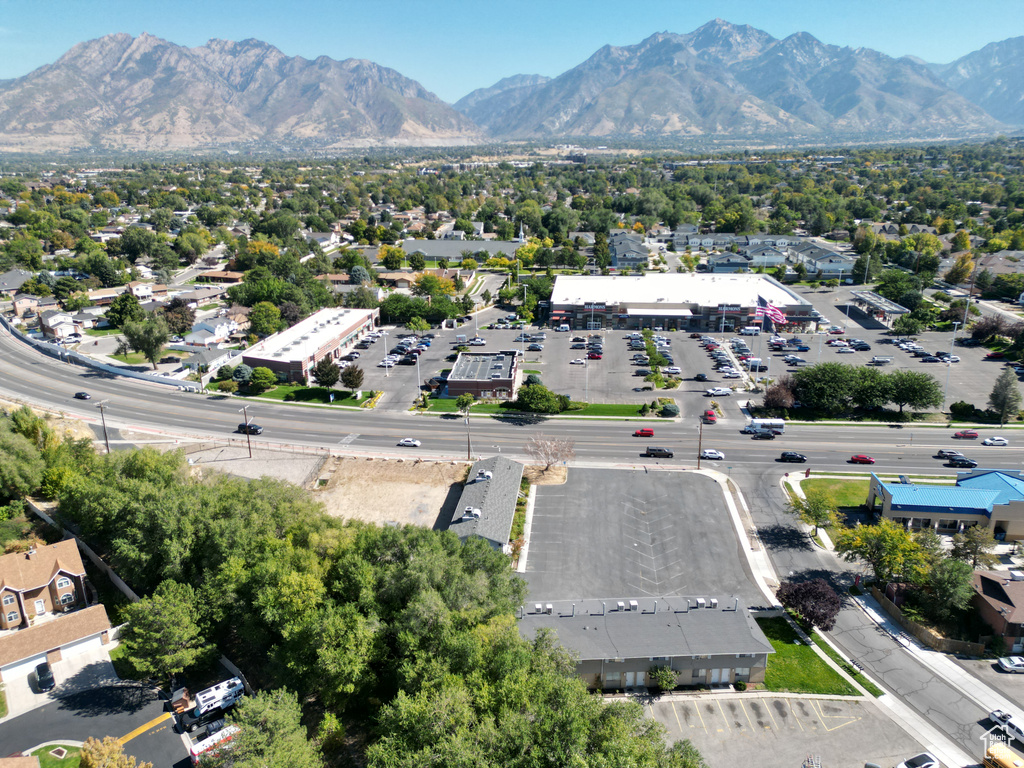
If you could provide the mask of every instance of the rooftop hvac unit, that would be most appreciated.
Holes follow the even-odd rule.
[[[553,606],[550,602],[545,605],[545,612],[549,615],[553,613]]]
[[[503,374],[499,373],[492,373],[490,377],[492,380],[495,379],[501,379]]]
[[[543,609],[543,605],[540,603],[536,603],[534,607],[535,611],[535,613],[542,613]]]
[[[709,607],[713,609],[718,607],[719,602],[718,599],[712,598],[711,598],[709,602]]]
[[[625,603],[622,601],[618,601],[617,604],[617,610],[621,611],[625,611]]]
[[[493,475],[493,471],[483,470],[478,470],[477,480],[487,480],[492,479]]]
[[[1011,570],[1009,571],[1012,581],[1024,581],[1024,571],[1018,570]]]
[[[697,598],[697,608],[701,609],[706,608],[706,602],[705,598]]]
[[[632,611],[638,611],[638,602],[635,600],[630,600],[629,603],[629,610]]]

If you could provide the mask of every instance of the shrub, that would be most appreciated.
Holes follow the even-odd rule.
[[[527,385],[538,385],[542,384],[541,378],[536,374],[529,374],[526,378],[524,383]]]
[[[235,393],[238,389],[238,382],[230,379],[219,381],[217,388],[218,391],[228,393]]]
[[[664,418],[674,418],[680,414],[680,410],[677,404],[671,403],[662,407],[659,413],[660,416]]]
[[[663,690],[670,690],[675,687],[677,674],[668,666],[653,666],[648,670],[648,674],[656,686]]]
[[[225,365],[218,369],[214,376],[215,380],[220,381],[231,378],[235,370],[234,366]]]
[[[747,688],[747,683],[744,681],[736,681],[734,684],[734,689],[737,691],[745,691]]]

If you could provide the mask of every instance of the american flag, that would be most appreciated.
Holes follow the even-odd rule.
[[[788,324],[786,317],[783,312],[768,301],[759,295],[758,298],[758,305],[755,311],[755,317],[759,319],[767,316],[774,323],[778,325]]]

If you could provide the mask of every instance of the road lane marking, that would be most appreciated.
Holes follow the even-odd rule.
[[[165,712],[147,723],[137,728],[117,740],[123,745],[155,726],[173,717],[173,713]]]

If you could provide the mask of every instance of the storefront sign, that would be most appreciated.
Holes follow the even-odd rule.
[[[605,311],[607,305],[603,302],[598,303],[584,303],[584,311]]]

